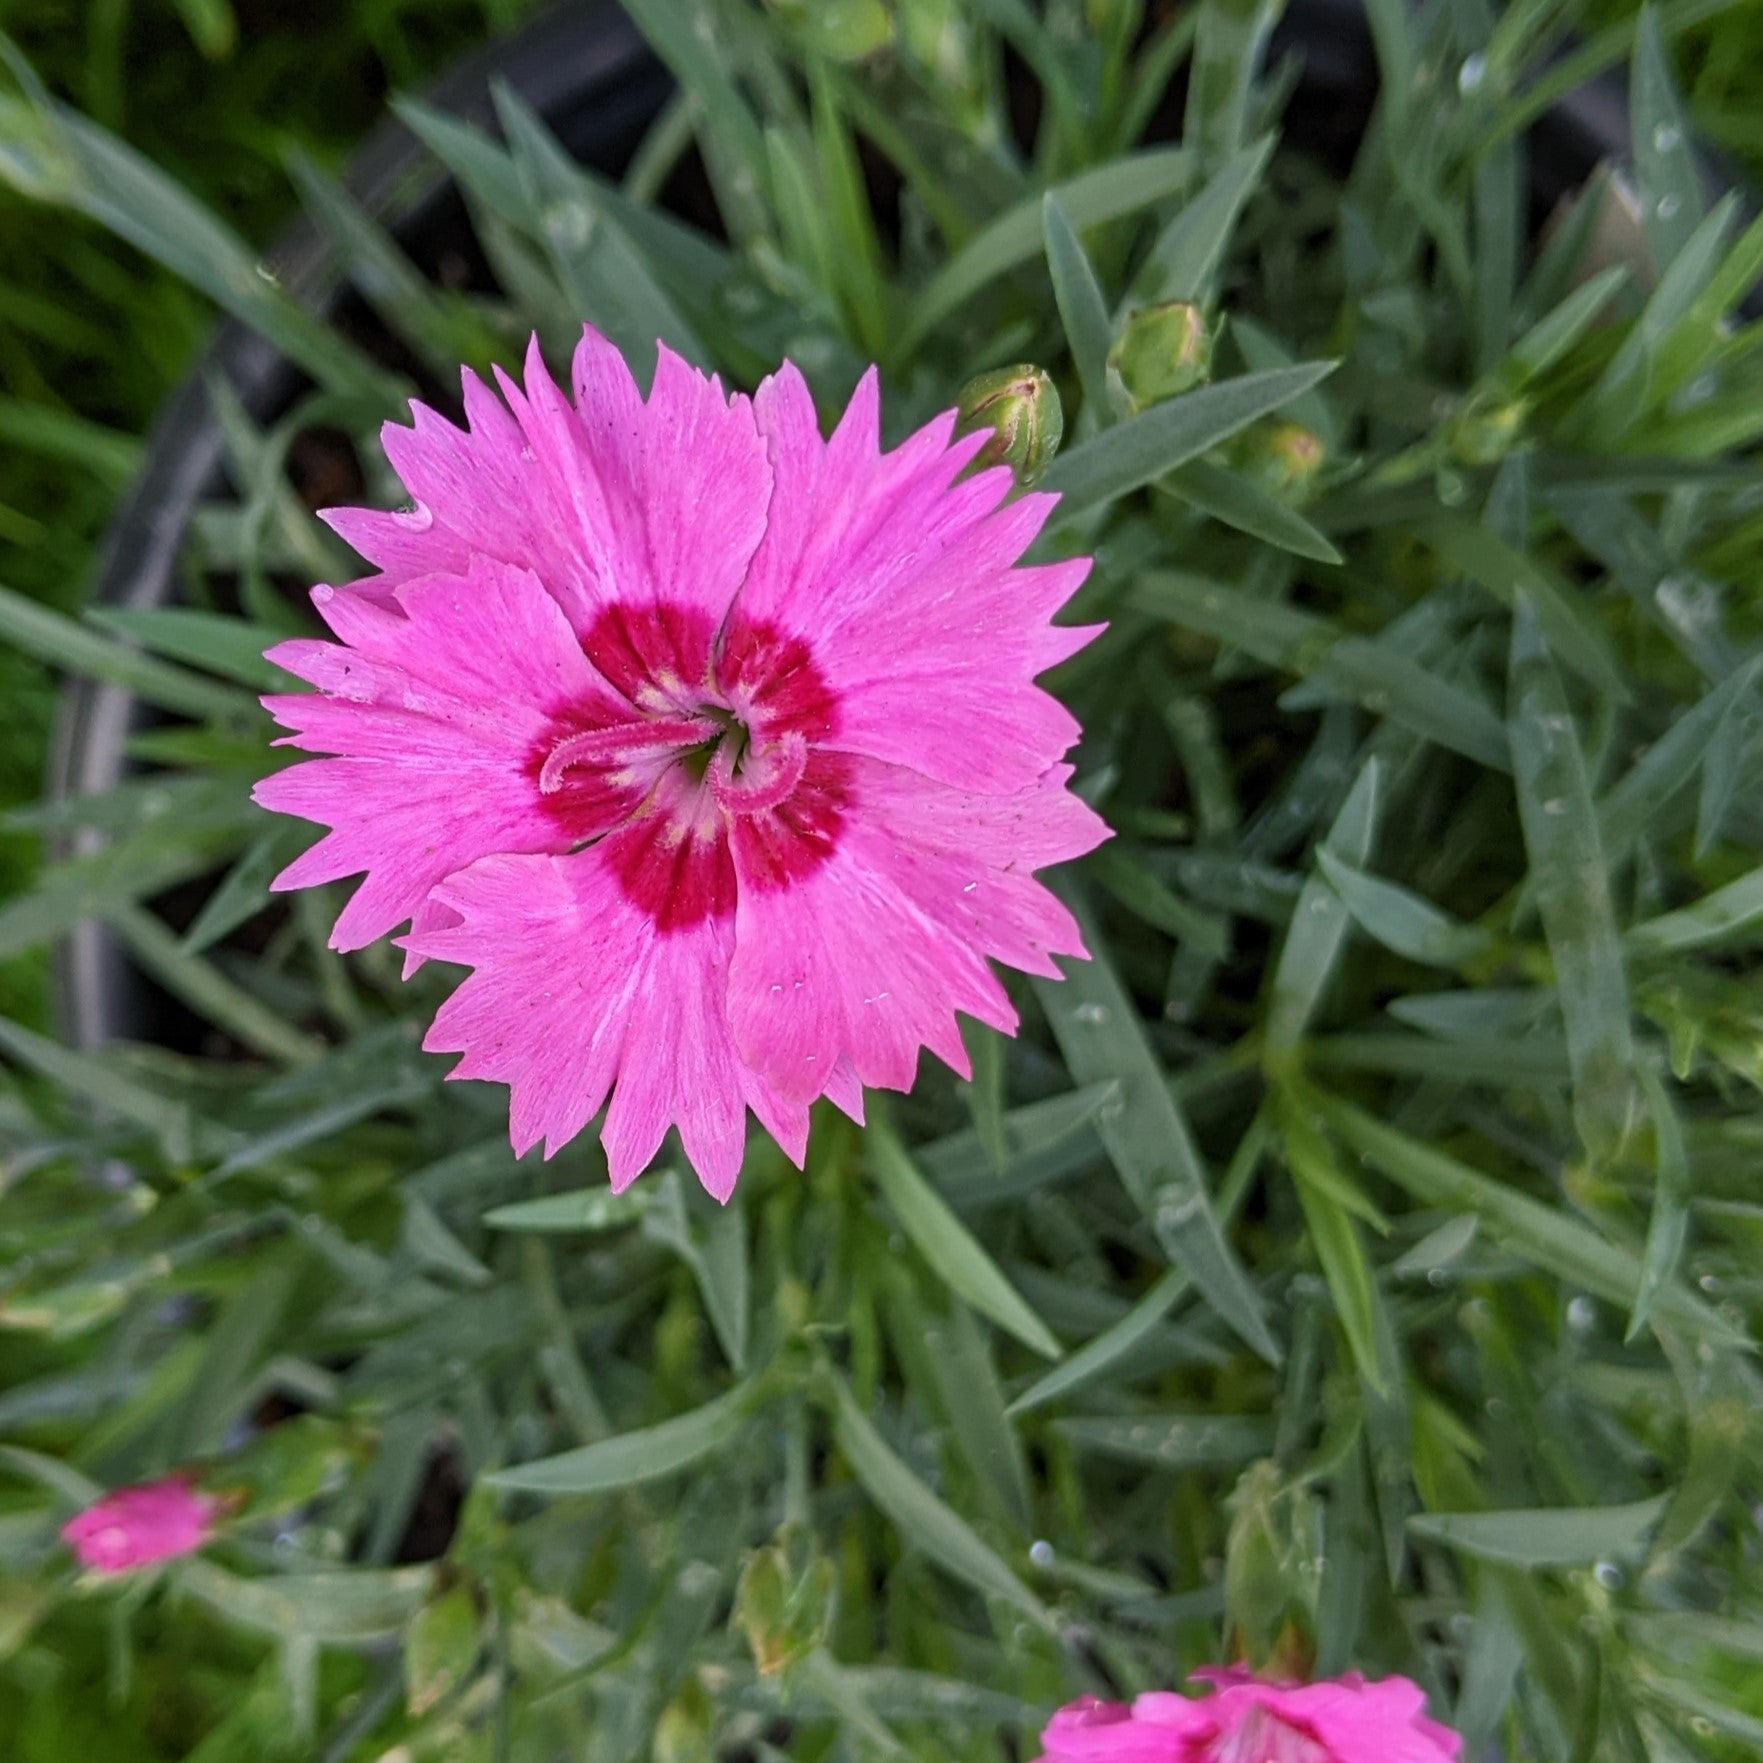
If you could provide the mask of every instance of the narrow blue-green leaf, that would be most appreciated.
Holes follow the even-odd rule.
[[[1420,665],[1391,643],[1350,635],[1321,616],[1250,597],[1234,587],[1184,572],[1161,570],[1140,573],[1128,597],[1132,605],[1207,635],[1270,666],[1316,680],[1400,726],[1496,770],[1510,770],[1506,736],[1498,717],[1484,701]]]
[[[1011,1403],[1007,1411],[1013,1417],[1044,1405],[1092,1381],[1150,1337],[1181,1297],[1193,1287],[1184,1269],[1174,1267],[1163,1274],[1122,1318],[1035,1382]]]
[[[285,691],[295,686],[291,676],[264,659],[264,650],[288,634],[236,617],[183,608],[94,608],[88,615],[89,622],[152,651],[261,691]]]
[[[1642,1267],[1635,1252],[1609,1241],[1574,1216],[1541,1202],[1403,1134],[1357,1108],[1333,1098],[1316,1099],[1332,1130],[1424,1205],[1478,1216],[1485,1234],[1499,1246],[1571,1284],[1628,1309],[1639,1288]],[[1721,1347],[1747,1347],[1748,1336],[1676,1280],[1666,1285],[1655,1298],[1654,1319]]]
[[[1046,473],[1041,487],[1060,493],[1062,500],[1054,518],[1063,520],[1099,504],[1107,503],[1147,484],[1217,446],[1260,417],[1274,412],[1315,385],[1334,370],[1334,362],[1314,362],[1251,374],[1200,388],[1162,403],[1061,453]]]
[[[71,1095],[82,1097],[97,1106],[156,1134],[170,1157],[181,1159],[189,1155],[192,1120],[189,1108],[183,1101],[161,1094],[113,1069],[101,1057],[72,1051],[5,1018],[0,1018],[0,1049]]]
[[[990,1336],[965,1304],[954,1304],[939,1334],[925,1339],[932,1379],[939,1390],[952,1432],[976,1477],[995,1494],[1000,1509],[1024,1533],[1033,1523],[1033,1499],[1023,1448],[1011,1424],[993,1357]],[[923,1312],[910,1317],[908,1326],[923,1328]]]
[[[640,1484],[676,1473],[728,1448],[743,1429],[755,1405],[756,1386],[750,1381],[738,1385],[711,1403],[648,1428],[620,1435],[558,1455],[490,1472],[481,1478],[484,1484],[500,1489],[556,1496],[597,1494]]]
[[[0,98],[0,179],[25,195],[82,212],[142,251],[277,346],[327,388],[361,399],[369,407],[388,412],[396,403],[401,385],[335,328],[301,307],[236,233],[173,178],[124,141],[73,110],[54,103]]]
[[[1247,131],[1251,100],[1266,41],[1281,11],[1279,0],[1201,0],[1184,120],[1183,138],[1197,147],[1210,167],[1241,146]]]
[[[1059,1343],[1001,1272],[964,1223],[922,1175],[891,1128],[879,1118],[871,1123],[866,1136],[870,1164],[891,1210],[928,1265],[954,1294],[1046,1358],[1057,1359],[1063,1354]]]
[[[227,1572],[209,1560],[198,1558],[179,1564],[177,1578],[178,1592],[192,1595],[240,1628],[271,1637],[302,1636],[347,1646],[394,1637],[401,1631],[432,1588],[436,1570],[430,1564],[379,1571],[358,1568],[292,1572],[245,1578]]]
[[[811,81],[813,127],[820,173],[827,192],[829,229],[836,242],[839,282],[852,318],[856,341],[871,359],[884,354],[891,328],[891,308],[896,304],[889,289],[877,223],[852,138],[839,102],[837,87],[820,72]]]
[[[1550,949],[1573,1069],[1575,1119],[1588,1150],[1597,1158],[1614,1157],[1631,1133],[1639,1113],[1627,977],[1586,765],[1562,682],[1527,600],[1514,616],[1509,681],[1509,729],[1530,880]]]
[[[1456,968],[1488,951],[1493,939],[1478,927],[1461,922],[1405,888],[1354,867],[1326,845],[1316,854],[1324,876],[1362,931],[1397,954],[1427,965]]]
[[[1133,284],[1136,297],[1147,304],[1174,301],[1201,303],[1209,299],[1217,273],[1242,209],[1259,184],[1273,150],[1273,137],[1267,137],[1232,154],[1170,221],[1154,243]]]
[[[764,200],[766,157],[760,126],[732,76],[732,60],[712,8],[700,0],[625,0],[625,8],[685,89],[695,96],[705,119],[699,137],[710,163],[718,201],[737,236],[750,236],[765,231],[766,219]]]
[[[1010,207],[953,254],[916,297],[894,343],[898,356],[908,357],[937,325],[988,284],[1031,261],[1043,248],[1042,196],[1031,196]],[[1183,189],[1191,173],[1191,158],[1180,149],[1159,148],[1128,155],[1085,171],[1053,188],[1073,228],[1078,232],[1137,212]]]
[[[1625,939],[1630,950],[1642,954],[1664,954],[1705,947],[1741,933],[1763,920],[1763,867],[1757,867],[1690,905],[1655,917],[1630,928]]]
[[[145,446],[139,439],[67,410],[31,399],[0,396],[0,444],[61,462],[99,478],[120,491],[140,468]]]
[[[1682,1123],[1663,1079],[1651,1067],[1643,1074],[1643,1085],[1652,1119],[1654,1138],[1655,1192],[1640,1281],[1625,1338],[1632,1342],[1645,1328],[1659,1293],[1676,1277],[1687,1233],[1690,1190],[1690,1170]]]
[[[45,1488],[68,1510],[75,1511],[93,1505],[105,1493],[102,1485],[89,1479],[76,1468],[58,1458],[15,1444],[0,1444],[0,1464]]]
[[[1511,143],[1500,143],[1483,152],[1474,167],[1472,196],[1475,244],[1473,265],[1478,369],[1486,373],[1500,360],[1510,340],[1520,253],[1524,242],[1522,159]]]
[[[1005,1037],[991,1028],[970,1019],[962,1025],[963,1040],[973,1070],[965,1089],[965,1098],[974,1129],[984,1147],[993,1173],[1001,1176],[1010,1160],[1010,1149],[1006,1124],[1007,1066]]]
[[[1655,270],[1661,273],[1679,256],[1703,218],[1704,204],[1688,116],[1678,95],[1657,12],[1649,5],[1642,7],[1637,26],[1630,86],[1630,112],[1635,164],[1642,202],[1642,220]]]
[[[988,1595],[1001,1598],[1049,1633],[1056,1627],[1053,1616],[1001,1558],[893,1452],[858,1405],[844,1381],[828,1373],[833,1398],[835,1439],[839,1449],[872,1499],[904,1536],[923,1550],[932,1562]]]
[[[1653,384],[1653,364],[1656,353],[1707,292],[1723,253],[1727,229],[1737,208],[1737,196],[1730,193],[1717,204],[1664,269],[1638,320],[1581,406],[1583,431],[1603,445],[1627,435],[1654,405],[1660,388]]]
[[[1092,266],[1057,194],[1050,192],[1043,199],[1042,218],[1045,248],[1054,294],[1083,393],[1085,409],[1106,413],[1106,360],[1112,341],[1112,328],[1106,302]]]
[[[916,1162],[958,1208],[965,1211],[1024,1195],[1045,1184],[1061,1180],[1103,1155],[1092,1127],[1096,1115],[1118,1097],[1113,1083],[1098,1083],[1008,1111],[1001,1122],[1006,1161],[1001,1171],[978,1128],[969,1128],[917,1148]]]
[[[1475,581],[1511,608],[1524,596],[1560,660],[1616,702],[1625,704],[1631,695],[1618,660],[1602,624],[1585,605],[1578,590],[1552,570],[1485,527],[1452,517],[1425,522],[1418,535],[1454,568]]]
[[[113,640],[13,590],[0,585],[0,637],[53,666],[122,685],[154,704],[189,716],[243,720],[258,715],[254,701],[247,693],[146,655],[130,645]]]
[[[485,1214],[482,1222],[493,1230],[555,1234],[606,1231],[638,1222],[649,1207],[647,1185],[616,1193],[604,1186],[580,1189],[498,1207]]]
[[[648,379],[657,338],[700,367],[711,366],[708,350],[643,256],[536,113],[507,86],[497,86],[495,94],[499,114],[509,139],[536,236],[544,242],[565,288],[581,313],[615,342],[640,379]]]
[[[1741,779],[1749,731],[1745,719],[1730,715],[1717,726],[1704,759],[1699,790],[1693,853],[1698,861],[1706,857],[1723,835],[1727,818]]]
[[[269,1058],[292,1064],[306,1064],[323,1055],[324,1043],[287,1022],[284,1016],[228,977],[221,969],[188,950],[157,914],[130,900],[113,906],[104,914],[128,946],[137,963],[205,1021],[238,1041],[241,1046]]]
[[[1757,657],[1716,685],[1688,710],[1682,713],[1605,795],[1598,808],[1600,839],[1608,861],[1621,859],[1702,764],[1721,726],[1740,714],[1763,674],[1763,657]]]
[[[672,1248],[692,1271],[712,1325],[732,1368],[745,1371],[751,1312],[750,1275],[745,1208],[738,1198],[723,1206],[708,1198],[696,1183],[667,1170],[657,1183],[642,1220],[643,1234]]]
[[[1265,1035],[1267,1048],[1273,1052],[1292,1049],[1301,1041],[1332,977],[1349,929],[1350,916],[1340,897],[1322,876],[1311,876],[1304,885],[1274,972]],[[1379,767],[1374,758],[1363,767],[1323,843],[1345,862],[1358,868],[1369,856],[1378,811]]]
[[[1165,475],[1159,486],[1221,522],[1296,555],[1335,566],[1342,562],[1342,554],[1325,535],[1293,508],[1273,498],[1242,475],[1206,459],[1194,459]]]
[[[1485,1560],[1530,1568],[1584,1565],[1603,1559],[1630,1559],[1642,1553],[1652,1530],[1666,1508],[1664,1498],[1608,1507],[1418,1514],[1408,1521],[1412,1533]]]
[[[181,946],[188,954],[201,954],[230,933],[268,907],[272,898],[269,885],[274,875],[291,859],[304,839],[279,826],[267,832],[247,848],[206,901],[185,934]]]
[[[419,1069],[393,1073],[384,1083],[358,1093],[345,1093],[266,1132],[240,1141],[214,1169],[213,1178],[216,1182],[247,1169],[323,1141],[378,1112],[426,1098],[435,1086],[433,1078]]]
[[[1116,1082],[1120,1093],[1096,1116],[1095,1128],[1126,1189],[1152,1223],[1167,1254],[1190,1274],[1198,1290],[1240,1336],[1271,1362],[1280,1352],[1267,1324],[1259,1295],[1226,1239],[1209,1197],[1203,1167],[1189,1128],[1142,1027],[1134,1005],[1104,954],[1106,945],[1083,904],[1066,890],[1065,898],[1077,914],[1094,959],[1069,965],[1064,983],[1036,981],[1036,991],[1069,1070],[1078,1083]]]
[[[1282,1110],[1284,1149],[1308,1228],[1308,1235],[1329,1290],[1333,1311],[1344,1333],[1361,1380],[1375,1395],[1388,1396],[1395,1388],[1395,1369],[1381,1351],[1375,1278],[1351,1210],[1336,1196],[1346,1177],[1336,1168],[1328,1142],[1298,1107]]]
[[[1245,1463],[1266,1454],[1273,1444],[1273,1426],[1265,1417],[1219,1414],[1163,1414],[1126,1417],[1073,1417],[1053,1422],[1055,1431],[1077,1449],[1127,1461],[1174,1469],[1224,1466]]]
[[[1502,363],[1498,375],[1517,390],[1542,374],[1571,351],[1629,276],[1626,267],[1616,264],[1599,272],[1577,287],[1519,338]]]
[[[495,355],[497,339],[491,327],[461,294],[444,288],[424,274],[352,192],[296,148],[286,159],[306,214],[325,235],[348,268],[352,282],[386,324],[421,356],[431,371],[454,378],[462,361],[485,368]]]

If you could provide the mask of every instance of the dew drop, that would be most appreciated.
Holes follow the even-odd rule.
[[[1676,215],[1682,205],[1681,197],[1674,193],[1667,193],[1657,201],[1655,212],[1660,220],[1670,220]]]
[[[1656,151],[1663,153],[1669,153],[1678,147],[1682,140],[1682,132],[1677,126],[1667,123],[1661,123],[1655,127],[1652,136],[1652,143]]]
[[[975,892],[979,885],[977,881],[971,881],[963,887],[963,894],[969,895]]]
[[[1596,1306],[1588,1296],[1580,1295],[1573,1298],[1568,1305],[1566,1315],[1568,1326],[1576,1332],[1583,1333],[1591,1329],[1596,1319]]]
[[[1488,67],[1486,56],[1478,52],[1466,57],[1459,70],[1457,83],[1460,93],[1468,97],[1480,89],[1486,78]]]
[[[1108,1015],[1106,1007],[1097,1003],[1086,1003],[1077,1007],[1074,1013],[1075,1020],[1089,1026],[1097,1026],[1106,1022]]]
[[[1055,1558],[1055,1552],[1050,1542],[1044,1539],[1037,1539],[1030,1545],[1029,1558],[1034,1565],[1041,1568],[1051,1567]]]
[[[1543,813],[1551,817],[1560,817],[1566,813],[1567,805],[1564,799],[1554,798],[1542,802],[1541,807]]]
[[[1608,1560],[1601,1560],[1594,1566],[1594,1576],[1600,1585],[1609,1590],[1619,1589],[1623,1582],[1624,1576],[1622,1570],[1615,1562]]]

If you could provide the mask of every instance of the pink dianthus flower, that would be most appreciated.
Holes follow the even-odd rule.
[[[1370,1682],[1357,1674],[1306,1685],[1267,1682],[1238,1669],[1196,1673],[1213,1684],[1213,1694],[1196,1698],[1163,1691],[1140,1695],[1130,1706],[1087,1697],[1058,1711],[1044,1731],[1042,1763],[1454,1763],[1462,1746],[1459,1736],[1426,1716],[1424,1692],[1402,1677]]]
[[[60,1534],[86,1568],[104,1574],[116,1574],[196,1552],[208,1538],[218,1503],[182,1478],[175,1476],[111,1491],[67,1522]]]
[[[921,1046],[967,1074],[956,1011],[1011,1033],[1018,1019],[988,960],[1057,978],[1052,956],[1084,954],[1077,925],[1033,873],[1095,847],[1107,829],[1066,787],[1078,724],[1034,679],[1096,634],[1050,622],[1088,573],[1088,559],[1020,566],[1055,499],[1010,492],[1007,468],[962,477],[986,436],[953,439],[952,411],[884,454],[873,370],[827,440],[802,376],[787,364],[748,400],[663,349],[646,402],[614,347],[588,329],[573,359],[573,405],[531,348],[523,387],[499,373],[502,400],[467,372],[464,432],[417,404],[412,428],[387,425],[384,447],[415,501],[411,511],[333,510],[326,518],[380,573],[313,596],[336,641],[287,641],[269,658],[319,691],[265,699],[293,746],[326,755],[264,779],[257,800],[332,829],[276,880],[285,889],[365,874],[334,927],[333,947],[354,950],[410,920],[405,950],[474,970],[438,1013],[424,1046],[463,1055],[452,1075],[508,1083],[513,1145],[555,1151],[608,1105],[602,1135],[615,1188],[649,1164],[671,1125],[708,1190],[726,1198],[742,1164],[747,1108],[800,1164],[812,1101],[823,1095],[860,1119],[863,1087],[910,1088]]]

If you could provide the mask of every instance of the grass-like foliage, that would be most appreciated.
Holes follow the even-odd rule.
[[[128,685],[145,704],[127,785],[39,811],[76,853],[0,911],[0,954],[100,916],[177,1009],[167,1044],[78,1051],[1,1020],[0,1730],[17,1760],[1023,1758],[1047,1709],[1082,1692],[1131,1693],[1237,1655],[1268,1669],[1413,1675],[1480,1759],[1640,1763],[1755,1757],[1763,1740],[1763,1578],[1755,1420],[1763,929],[1763,649],[1753,583],[1763,532],[1763,332],[1737,314],[1763,263],[1763,231],[1699,181],[1667,42],[1712,8],[1683,0],[1561,47],[1573,7],[1371,4],[1379,89],[1338,164],[1292,122],[1296,68],[1266,58],[1269,5],[1128,0],[629,0],[679,86],[620,180],[581,168],[509,93],[499,139],[411,103],[401,113],[462,186],[491,281],[436,286],[337,183],[303,163],[296,181],[367,304],[345,331],[303,308],[176,182],[19,76],[0,104],[0,176],[47,202],[96,216],[284,350],[308,388],[265,428],[216,387],[236,493],[203,509],[186,541],[183,604],[70,621],[0,590],[0,631],[34,655]],[[1025,360],[1053,374],[1066,411],[1052,551],[1098,556],[1074,614],[1111,630],[1052,681],[1086,725],[1078,782],[1119,836],[1061,881],[1097,955],[1060,985],[1021,985],[1022,1038],[973,1035],[974,1084],[933,1072],[867,1130],[819,1119],[803,1177],[758,1139],[726,1211],[668,1170],[613,1198],[590,1137],[547,1164],[510,1157],[500,1090],[450,1085],[415,1045],[445,980],[399,981],[395,950],[330,954],[325,901],[266,892],[302,836],[248,804],[270,753],[262,649],[310,622],[298,589],[356,573],[310,502],[393,493],[374,431],[415,389],[448,401],[458,362],[511,361],[533,327],[559,358],[586,317],[649,371],[656,337],[743,385],[793,357],[831,410],[875,358],[898,433],[949,404],[971,374]],[[231,1495],[222,1536],[199,1557],[113,1586],[80,1581],[55,1529],[93,1490],[184,1467]],[[1550,216],[1532,210],[1526,129],[1574,80],[1631,58],[1634,223],[1604,177]]]

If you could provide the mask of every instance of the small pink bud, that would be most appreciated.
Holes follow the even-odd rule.
[[[74,1549],[83,1567],[102,1574],[119,1574],[163,1560],[194,1553],[207,1539],[219,1502],[197,1490],[182,1477],[175,1476],[112,1491],[70,1520],[61,1531],[62,1539]]]

